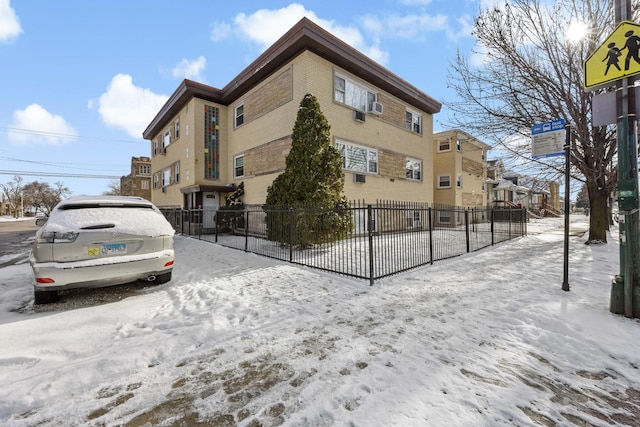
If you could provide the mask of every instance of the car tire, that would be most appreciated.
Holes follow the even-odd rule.
[[[58,300],[58,295],[57,291],[44,291],[34,290],[34,300],[35,304],[47,304],[55,302]]]
[[[157,285],[160,285],[166,283],[170,281],[172,277],[172,273],[171,271],[166,273],[157,275],[154,283]]]

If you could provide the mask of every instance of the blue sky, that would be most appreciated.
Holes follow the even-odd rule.
[[[25,183],[40,180],[51,183],[62,181],[75,194],[101,194],[114,179],[105,177],[129,174],[131,157],[150,155],[149,143],[142,138],[142,132],[184,77],[221,89],[301,18],[306,16],[437,100],[450,100],[454,94],[446,88],[447,68],[458,50],[470,58],[474,41],[470,33],[473,20],[482,2],[467,0],[380,0],[341,2],[315,1],[241,1],[185,0],[180,2],[164,0],[139,0],[135,1],[37,0],[22,1],[0,0],[0,170],[0,184],[7,183],[19,172],[29,172],[35,175],[22,175]],[[434,131],[443,130],[447,112],[445,108],[435,118]]]

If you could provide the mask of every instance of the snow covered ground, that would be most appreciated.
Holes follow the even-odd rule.
[[[142,426],[146,425],[271,426],[574,426],[640,425],[640,321],[609,313],[610,281],[619,271],[618,229],[613,228],[607,245],[584,245],[588,217],[571,216],[569,292],[561,291],[563,272],[563,219],[534,220],[528,225],[529,236],[381,280],[371,287],[366,282],[292,265],[181,236],[175,236],[176,264],[172,282],[154,288],[144,284],[65,294],[56,305],[33,307],[30,268],[20,253],[2,256],[2,260],[19,259],[18,263],[0,268],[0,424],[11,426]],[[105,301],[91,295],[118,295]]]

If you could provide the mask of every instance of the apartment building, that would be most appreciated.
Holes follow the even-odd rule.
[[[487,206],[487,152],[491,147],[465,132],[457,129],[434,133],[434,158],[433,177],[435,185],[434,196],[434,203],[469,208]]]
[[[122,195],[137,196],[151,201],[151,158],[147,156],[142,156],[140,157],[131,157],[131,171],[129,175],[121,177],[120,183]]]
[[[331,140],[342,152],[345,177],[345,194],[348,199],[373,203],[380,198],[416,202],[433,202],[433,115],[440,111],[441,104],[304,17],[284,35],[221,90],[187,79],[181,83],[142,134],[151,144],[152,202],[161,207],[171,207],[216,209],[224,204],[224,198],[244,181],[244,204],[264,204],[268,187],[285,168],[285,159],[291,147],[291,135],[300,102],[308,92],[315,96],[331,127]]]

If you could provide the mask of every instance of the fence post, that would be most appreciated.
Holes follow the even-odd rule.
[[[465,209],[464,214],[465,220],[466,248],[468,254],[470,251],[470,239],[469,218],[469,210]]]
[[[243,211],[244,216],[245,236],[245,247],[244,251],[247,252],[248,250],[248,242],[249,232],[248,234],[249,226],[249,213],[247,208],[246,207]]]
[[[429,207],[428,210],[428,215],[429,237],[429,243],[430,261],[431,266],[433,263],[433,221],[432,219],[433,211],[431,207]]]
[[[508,231],[509,240],[513,239],[512,238],[512,225],[513,217],[512,212],[513,214],[513,209],[510,208],[509,211]]]
[[[369,276],[370,286],[373,286],[374,282],[374,261],[373,238],[373,214],[372,205],[368,203],[367,208],[367,224],[369,247]]]
[[[215,214],[214,215],[215,230],[214,237],[214,242],[217,243],[218,243],[218,238],[219,220],[219,210],[216,210]]]
[[[294,212],[292,207],[290,207],[289,210],[290,217],[289,232],[289,262],[293,262],[293,239],[294,225],[293,227],[294,219]]]
[[[492,246],[495,244],[495,240],[494,231],[495,233],[494,224],[495,221],[494,216],[495,208],[492,208],[490,211],[490,218],[491,240],[491,244]]]

